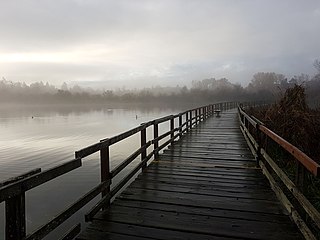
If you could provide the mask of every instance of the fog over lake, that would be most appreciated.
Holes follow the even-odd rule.
[[[73,106],[59,108],[50,106],[32,107],[5,107],[1,106],[0,113],[0,181],[40,167],[42,171],[73,159],[75,151],[95,143],[102,139],[113,136],[153,119],[180,112],[183,109],[155,108],[109,108],[71,107]],[[26,197],[27,232],[32,231],[43,224],[98,184],[100,180],[99,154],[95,154],[84,159],[82,167],[27,192]],[[110,147],[111,167],[115,166],[122,161],[140,146],[140,135],[136,134],[129,139]],[[84,219],[84,214],[89,207],[85,207],[67,222],[62,231]],[[4,203],[0,203],[0,210],[0,240],[4,235]],[[151,130],[146,133],[151,136]]]

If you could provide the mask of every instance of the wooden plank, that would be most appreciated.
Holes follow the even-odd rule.
[[[177,152],[181,152],[192,153],[190,152],[197,153],[206,153],[215,154],[234,155],[239,155],[251,157],[253,155],[248,153],[248,149],[238,150],[240,149],[228,149],[211,147],[201,146],[203,147],[195,148],[187,148],[177,147],[166,149],[165,151],[169,153],[172,152],[172,153]]]
[[[169,159],[173,159],[176,161],[177,159],[175,158],[179,158],[181,162],[182,161],[186,161],[185,162],[189,161],[193,161],[195,160],[199,162],[210,163],[214,161],[220,162],[224,162],[243,163],[243,164],[247,163],[254,162],[254,159],[252,158],[239,158],[232,156],[223,156],[217,157],[213,155],[204,155],[190,154],[186,154],[180,153],[182,154],[177,153],[175,154],[171,154],[163,153],[161,156],[160,160]]]
[[[246,180],[255,181],[259,181],[265,179],[263,176],[256,174],[255,175],[251,174],[244,174],[246,173],[241,174],[237,172],[229,174],[227,171],[212,171],[214,170],[208,171],[204,171],[201,169],[195,169],[193,172],[192,169],[185,169],[173,168],[172,170],[168,168],[164,168],[160,166],[157,166],[153,167],[149,167],[148,172],[162,173],[173,174],[182,174],[192,176],[196,175],[197,176],[211,177],[213,176],[217,177],[221,176],[222,177],[227,177],[224,175],[228,174],[228,177],[232,179],[234,178],[237,179],[241,178]]]
[[[249,157],[244,156],[240,154],[241,155],[234,155],[236,154],[231,155],[225,154],[221,154],[203,153],[199,153],[195,152],[191,153],[185,152],[169,152],[165,151],[162,155],[163,157],[168,156],[173,157],[192,158],[199,158],[199,160],[217,160],[222,161],[220,160],[233,161],[255,161],[255,160],[252,155]]]
[[[258,213],[251,211],[241,211],[226,209],[212,208],[208,207],[188,206],[183,205],[179,204],[171,204],[155,202],[139,201],[134,201],[123,199],[116,199],[113,204],[118,206],[124,206],[128,207],[142,209],[140,210],[146,209],[157,210],[170,212],[177,213],[177,212],[201,215],[205,216],[209,216],[234,219],[250,220],[255,221],[275,223],[284,224],[290,224],[291,222],[287,215],[282,214],[264,213]]]
[[[253,159],[253,158],[252,154],[248,154],[248,152],[244,151],[237,151],[224,150],[226,151],[218,150],[211,150],[207,148],[199,149],[186,150],[175,148],[177,149],[173,149],[169,150],[168,149],[164,150],[164,153],[168,155],[171,154],[175,155],[178,154],[188,155],[189,154],[193,154],[197,156],[213,156],[217,158],[227,159],[231,157],[231,158],[246,159]]]
[[[200,187],[196,189],[178,185],[179,184],[160,183],[156,185],[152,182],[150,183],[146,183],[142,181],[135,181],[130,187],[130,189],[149,190],[156,191],[160,191],[176,193],[184,193],[200,195],[223,197],[228,197],[237,199],[248,199],[267,200],[272,201],[276,200],[271,191],[267,194],[266,192],[252,192],[254,191],[249,192],[233,191],[228,191],[225,189],[214,188]]]
[[[285,225],[285,227],[279,224],[274,224],[266,222],[255,222],[255,229],[252,229],[252,221],[240,220],[235,221],[231,219],[197,215],[196,214],[174,213],[162,211],[145,209],[142,212],[136,209],[119,206],[115,206],[110,209],[107,215],[95,218],[105,221],[112,221],[138,225],[162,228],[182,231],[215,235],[229,237],[251,238],[262,239],[268,236],[268,239],[301,239],[300,235],[294,232],[288,230],[292,230],[292,225]]]
[[[236,183],[232,182],[230,183],[223,181],[209,181],[211,182],[203,181],[197,181],[186,179],[176,179],[172,180],[171,178],[159,178],[161,177],[155,178],[148,178],[144,176],[138,176],[137,181],[141,180],[142,181],[154,182],[154,184],[157,184],[157,182],[165,183],[178,184],[183,184],[187,187],[197,187],[206,186],[209,188],[213,188],[217,187],[220,188],[224,188],[227,190],[237,188],[242,191],[246,189],[249,191],[253,191],[253,189],[261,191],[267,186],[255,185],[249,185],[245,183]]]
[[[211,169],[222,168],[226,168],[245,169],[257,169],[253,163],[252,162],[248,163],[247,164],[242,162],[238,164],[237,164],[234,162],[220,161],[204,162],[200,162],[198,163],[195,161],[181,162],[183,161],[178,162],[174,162],[174,158],[168,159],[170,158],[164,159],[162,157],[161,162],[166,162],[166,164],[171,164],[177,166],[184,166],[191,167],[204,168]]]
[[[195,168],[187,166],[182,166],[181,163],[177,163],[177,164],[165,162],[161,162],[161,164],[155,164],[151,163],[148,167],[148,169],[153,170],[160,170],[174,172],[178,171],[181,172],[189,172],[199,174],[212,174],[210,175],[219,174],[227,174],[231,176],[245,176],[249,178],[251,177],[254,178],[264,178],[260,171],[258,169],[254,169],[246,168],[248,169],[240,168],[230,168],[226,167],[216,168],[207,168],[201,167]]]
[[[187,142],[179,143],[181,142],[176,142],[174,145],[175,148],[179,147],[184,148],[201,148],[210,149],[214,149],[237,150],[248,150],[248,146],[246,145],[240,145],[242,146],[236,145],[229,145],[219,144],[217,143],[213,145],[208,145],[208,146],[201,144],[196,143],[198,142],[193,142],[185,143]]]
[[[283,210],[278,203],[270,201],[262,201],[264,200],[256,201],[244,199],[236,199],[228,197],[213,197],[200,195],[196,196],[193,194],[183,193],[179,193],[173,194],[169,192],[165,192],[146,190],[131,190],[127,189],[127,190],[123,192],[119,198],[122,199],[134,200],[156,202],[174,204],[178,204],[188,206],[192,206],[217,208],[234,210],[243,211],[250,211],[264,213],[270,212],[276,214],[283,214]]]
[[[275,197],[263,198],[259,199],[257,198],[249,197],[249,195],[246,195],[247,197],[236,196],[232,193],[226,194],[228,193],[222,194],[217,193],[215,194],[213,193],[209,194],[206,190],[202,192],[206,194],[197,193],[194,191],[183,191],[183,188],[176,187],[171,190],[167,189],[159,190],[160,186],[159,185],[158,189],[138,188],[129,188],[123,192],[124,195],[128,195],[141,194],[141,197],[162,196],[169,196],[173,193],[178,198],[180,197],[184,199],[187,198],[195,200],[205,201],[210,200],[219,202],[224,201],[233,201],[237,203],[244,204],[250,203],[258,205],[267,204],[273,207],[275,206],[279,207],[279,203],[275,203]]]
[[[235,176],[223,174],[224,173],[220,174],[217,173],[213,175],[212,174],[208,174],[197,172],[198,173],[190,172],[183,172],[177,171],[173,172],[167,171],[162,171],[158,169],[152,170],[154,169],[148,169],[148,176],[153,175],[170,176],[174,177],[178,176],[182,176],[186,178],[192,179],[195,177],[196,179],[203,180],[207,180],[205,179],[211,180],[218,179],[225,180],[223,179],[229,180],[244,181],[248,181],[254,184],[259,184],[263,183],[267,184],[267,183],[266,179],[260,176],[259,178],[255,178],[248,176]]]
[[[193,180],[195,179],[181,178],[174,178],[176,179],[171,179],[171,183],[177,184],[185,182],[187,186],[191,185],[200,186],[206,186],[209,188],[216,186],[234,186],[235,188],[239,187],[244,186],[251,189],[255,187],[256,188],[266,188],[269,186],[266,184],[259,184],[260,185],[252,184],[248,185],[244,180],[244,182],[230,181],[224,181],[224,179],[213,179],[209,181],[203,180],[199,181]],[[152,181],[160,181],[164,183],[170,182],[170,177],[165,177],[167,176],[161,177],[154,177],[138,176],[137,181],[147,181],[145,180]],[[265,183],[265,179],[263,179],[263,182]]]
[[[181,240],[191,239],[212,240],[235,240],[240,238],[227,238],[223,237],[197,233],[193,233],[180,231],[161,228],[157,228],[137,225],[129,224],[118,222],[113,222],[94,220],[92,224],[87,228],[87,230],[78,237],[77,240],[94,240],[98,239],[102,240],[109,239],[115,240],[119,239],[120,240],[125,239],[129,240],[144,239],[149,239],[166,240],[170,239]]]
[[[251,185],[259,187],[263,187],[267,186],[267,181],[268,180],[264,179],[261,181],[254,182],[250,180],[242,179],[234,179],[228,178],[228,176],[223,177],[225,178],[219,177],[211,177],[193,176],[189,176],[174,174],[167,174],[161,173],[163,174],[151,173],[146,174],[148,175],[144,175],[140,177],[142,178],[146,181],[150,179],[159,179],[157,180],[164,179],[170,179],[174,182],[176,180],[185,181],[189,181],[207,183],[213,183],[218,182],[227,183],[231,183],[235,185]]]

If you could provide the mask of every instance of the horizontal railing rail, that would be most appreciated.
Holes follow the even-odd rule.
[[[257,165],[261,167],[263,171],[269,180],[273,189],[286,208],[306,239],[316,239],[315,234],[319,234],[320,226],[320,214],[317,210],[303,194],[305,186],[305,175],[308,173],[317,178],[320,176],[320,165],[296,147],[269,129],[259,120],[253,116],[249,116],[245,111],[242,106],[238,106],[238,111],[240,124],[240,128],[248,143],[248,145],[252,152],[256,156]],[[279,147],[294,158],[296,165],[295,178],[293,182],[289,177],[278,165],[276,159],[273,159],[268,153],[270,150],[270,144],[263,144],[270,139]],[[289,191],[295,199],[295,202],[299,203],[299,208],[303,209],[306,215],[305,219],[312,219],[313,225],[312,229],[316,228],[315,233],[308,226],[295,206],[290,202],[290,198],[285,190],[280,187],[274,176],[276,176]]]
[[[214,104],[198,108],[191,109],[175,115],[171,115],[156,119],[142,124],[125,132],[110,138],[103,139],[94,144],[75,152],[75,159],[44,171],[38,168],[17,177],[8,179],[0,184],[0,203],[5,201],[5,240],[21,240],[42,239],[54,230],[79,210],[90,202],[101,193],[102,198],[91,209],[85,216],[86,221],[90,221],[97,212],[108,207],[111,201],[130,180],[140,171],[145,169],[150,159],[157,159],[160,151],[177,139],[183,137],[184,133],[190,131],[192,127],[198,124],[214,114],[215,111],[222,111],[237,107],[237,103],[232,102]],[[100,184],[89,191],[79,199],[49,221],[31,233],[27,233],[26,224],[26,213],[25,204],[26,192],[60,176],[72,171],[82,166],[82,159],[98,152],[100,153]],[[140,147],[122,162],[113,169],[110,169],[110,146],[126,139],[140,132]],[[114,178],[130,164],[140,156],[141,161],[114,186],[112,184]],[[81,230],[81,226],[78,224],[72,227],[60,240],[73,239]],[[159,125],[169,122],[169,128],[166,132],[159,134]],[[147,139],[147,129],[153,127],[153,139]],[[149,147],[153,147],[152,151],[148,153]]]

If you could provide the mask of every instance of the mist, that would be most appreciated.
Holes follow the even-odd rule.
[[[245,86],[233,83],[226,78],[210,78],[192,81],[191,87],[177,85],[173,87],[157,85],[158,86],[131,89],[126,87],[112,89],[110,88],[96,88],[86,87],[64,83],[59,88],[48,83],[38,82],[27,84],[24,82],[13,82],[3,78],[0,82],[0,101],[1,105],[8,105],[12,104],[25,105],[97,105],[107,105],[112,108],[116,107],[123,104],[127,106],[139,105],[148,106],[199,106],[199,104],[209,104],[213,102],[232,101],[256,101],[273,102],[280,98],[287,89],[299,85],[305,87],[309,103],[315,106],[319,105],[320,101],[319,90],[320,92],[320,67],[319,60],[315,60],[314,65],[318,73],[312,76],[306,74],[302,74],[289,78],[283,74],[272,72],[258,72],[253,75],[249,84]]]

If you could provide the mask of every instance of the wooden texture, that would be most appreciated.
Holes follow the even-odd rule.
[[[320,165],[318,164],[312,159],[296,147],[291,144],[281,137],[273,132],[269,129],[264,126],[259,126],[259,129],[269,137],[281,146],[289,153],[293,156],[310,172],[315,176],[319,176],[320,174]]]
[[[246,143],[240,132],[236,110],[222,112],[220,117],[211,117],[190,131],[166,150],[139,175],[134,182],[115,199],[109,209],[98,212],[93,218],[92,223],[78,236],[77,240],[98,239],[218,239],[222,240],[243,239],[304,239],[295,225],[290,219],[285,209],[278,201],[267,180],[262,173],[261,169],[256,167],[255,158],[251,155]]]

